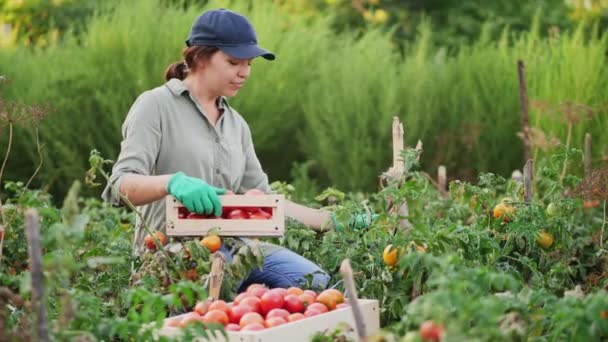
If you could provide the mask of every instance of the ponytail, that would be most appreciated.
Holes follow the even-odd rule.
[[[184,49],[182,53],[184,58],[183,60],[169,65],[165,71],[165,80],[168,81],[173,78],[176,78],[180,80],[184,80],[190,71],[191,72],[196,70],[198,66],[198,62],[202,60],[209,60],[219,49],[214,46],[192,46]]]
[[[173,78],[176,78],[180,80],[184,80],[187,74],[188,70],[188,69],[185,62],[184,61],[180,61],[169,65],[165,71],[165,80],[168,81]]]

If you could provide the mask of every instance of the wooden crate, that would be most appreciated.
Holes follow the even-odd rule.
[[[205,236],[212,228],[217,228],[219,235],[226,236],[233,236],[272,237],[283,236],[285,227],[285,199],[283,195],[225,195],[219,196],[223,207],[253,207],[268,208],[272,209],[272,218],[268,219],[229,219],[213,218],[197,219],[179,218],[179,209],[184,207],[179,201],[169,194],[166,198],[166,231],[168,236]]]
[[[310,341],[312,336],[319,332],[332,332],[339,327],[345,327],[344,333],[349,339],[358,340],[355,328],[355,322],[352,309],[349,307],[338,309],[319,315],[292,322],[275,327],[259,331],[243,332],[227,332],[228,341],[222,335],[207,339],[200,338],[196,341],[207,341],[216,342],[220,341],[235,342],[305,342]],[[361,308],[368,336],[380,329],[379,309],[378,300],[363,299],[359,299],[358,302]],[[181,329],[174,327],[163,327],[158,332],[159,335],[170,337],[178,337],[181,333]]]

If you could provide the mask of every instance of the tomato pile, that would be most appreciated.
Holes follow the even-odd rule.
[[[223,207],[221,216],[216,216],[213,214],[199,214],[194,212],[190,212],[184,207],[180,207],[178,210],[178,219],[243,219],[264,220],[268,220],[273,217],[272,208],[270,207]]]
[[[188,211],[187,208],[183,207],[178,208],[178,219],[242,219],[265,220],[270,220],[273,216],[273,209],[270,207],[244,206],[242,207],[223,207],[221,216],[219,218],[213,214],[200,214]],[[257,189],[250,189],[243,194],[246,195],[252,195],[257,196],[266,194],[262,191]],[[235,195],[231,191],[226,194],[229,195]]]
[[[171,327],[178,327],[182,328],[196,322],[207,324],[220,324],[228,331],[254,331],[266,329],[325,313],[337,309],[347,307],[343,294],[337,289],[328,289],[318,293],[311,290],[306,290],[296,287],[270,289],[261,284],[251,284],[245,292],[241,293],[230,303],[220,300],[209,302],[205,301],[197,303],[193,311],[181,316],[168,319],[164,325]]]

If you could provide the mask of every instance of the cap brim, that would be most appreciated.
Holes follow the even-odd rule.
[[[243,45],[241,46],[231,46],[227,47],[223,46],[218,46],[222,51],[231,56],[240,59],[249,59],[257,57],[262,57],[268,60],[275,60],[275,55],[269,51],[265,50],[256,45]]]

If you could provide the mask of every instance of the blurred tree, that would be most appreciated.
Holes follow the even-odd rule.
[[[471,0],[467,1],[451,0],[271,0],[277,5],[289,12],[301,14],[310,18],[332,14],[334,18],[335,30],[364,30],[369,26],[380,26],[394,29],[396,41],[401,42],[415,39],[420,22],[429,18],[435,32],[439,32],[435,37],[435,43],[445,46],[455,47],[475,39],[486,24],[490,34],[498,35],[507,24],[514,33],[526,30],[530,27],[533,18],[540,10],[539,23],[542,32],[547,33],[552,26],[567,30],[578,22],[600,21],[600,29],[608,28],[608,0]],[[20,43],[28,45],[45,46],[60,39],[66,30],[70,29],[78,33],[86,29],[86,22],[90,15],[103,8],[109,8],[119,0],[0,0],[0,47]],[[209,0],[164,0],[169,4],[186,8],[193,4],[205,4]],[[228,0],[225,7],[230,7]]]
[[[369,26],[381,26],[394,29],[396,41],[403,42],[415,39],[419,25],[424,20],[430,20],[434,32],[439,32],[434,37],[435,43],[450,47],[456,47],[476,39],[485,24],[489,34],[497,37],[506,25],[515,33],[528,30],[532,24],[535,15],[542,13],[539,17],[539,25],[542,33],[547,34],[551,28],[570,29],[580,21],[600,20],[601,27],[608,27],[608,0],[471,0],[467,1],[453,0],[302,0],[298,1],[282,0],[275,0],[275,3],[289,10],[299,12],[305,11],[310,16],[331,13],[335,16],[335,29],[340,30],[363,30]]]

